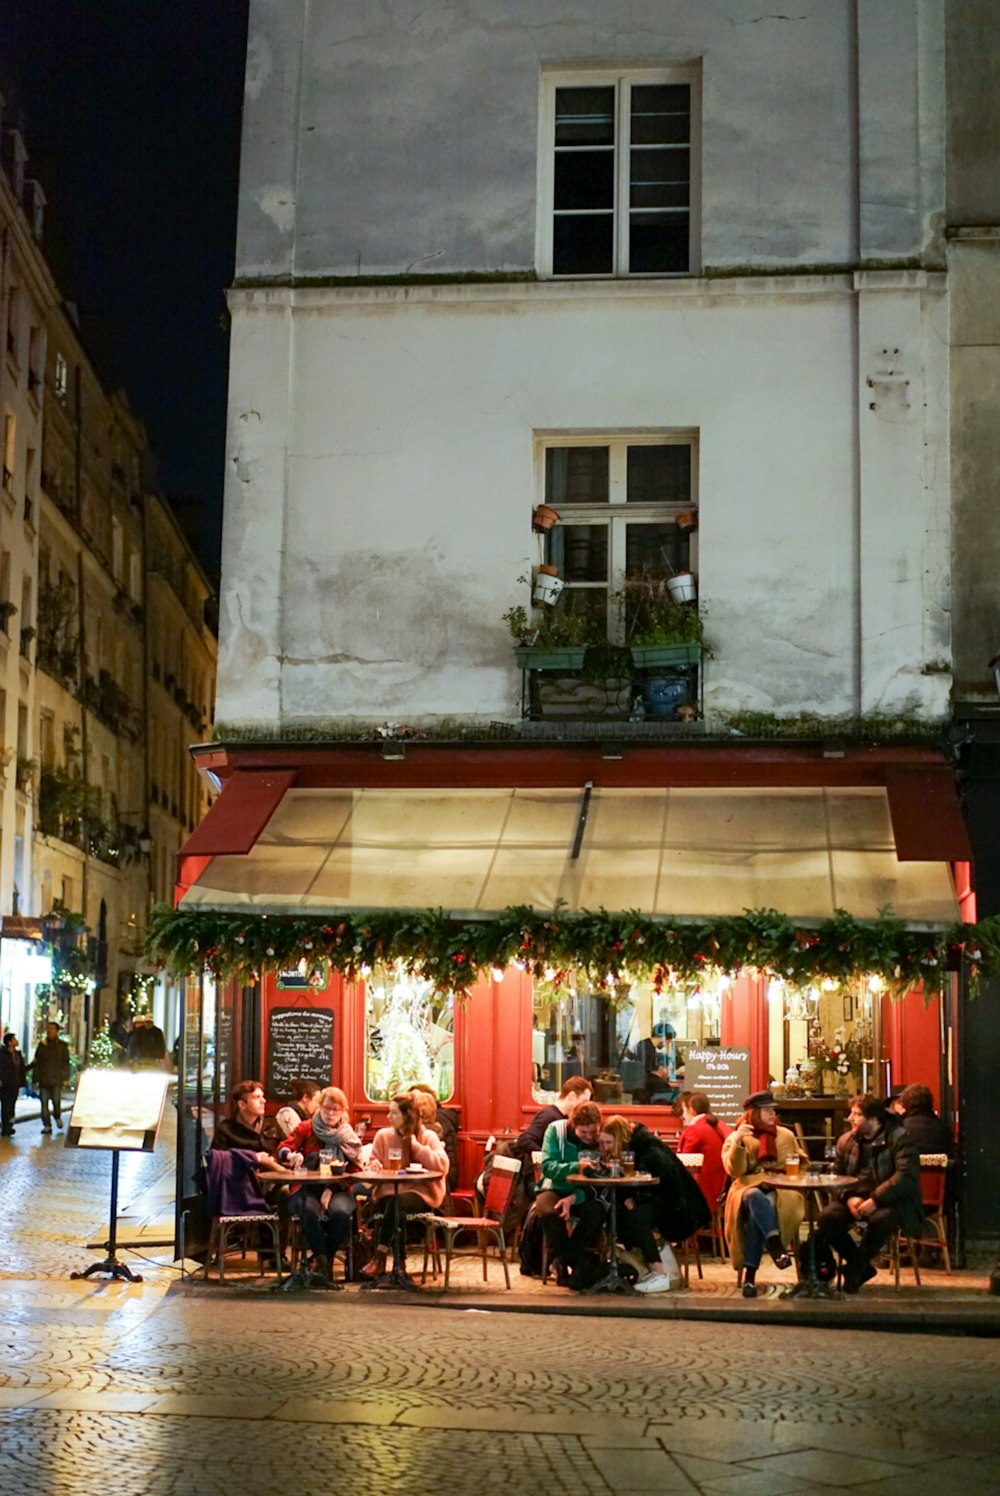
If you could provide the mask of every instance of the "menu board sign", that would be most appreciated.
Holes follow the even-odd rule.
[[[702,1092],[709,1097],[713,1114],[725,1122],[734,1122],[742,1111],[742,1103],[750,1089],[750,1048],[690,1046],[685,1053],[684,1090],[691,1092]]]
[[[290,1083],[297,1078],[314,1078],[322,1087],[332,1083],[333,1009],[324,1007],[288,1007],[271,1009],[268,1020],[266,1092],[271,1101],[290,1099]]]

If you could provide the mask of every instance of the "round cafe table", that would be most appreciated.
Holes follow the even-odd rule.
[[[822,1176],[815,1174],[801,1173],[795,1177],[786,1173],[770,1172],[765,1175],[768,1184],[776,1189],[794,1190],[805,1196],[807,1212],[807,1236],[804,1255],[804,1274],[785,1296],[801,1296],[809,1298],[840,1298],[844,1296],[834,1286],[821,1280],[818,1275],[814,1247],[814,1241],[817,1219],[817,1199],[820,1194],[837,1194],[857,1184],[857,1177],[839,1174]]]
[[[634,1293],[633,1286],[622,1273],[616,1250],[617,1238],[617,1205],[618,1191],[624,1188],[646,1188],[660,1184],[659,1178],[644,1174],[635,1174],[631,1176],[595,1176],[589,1172],[567,1176],[567,1183],[596,1190],[607,1190],[609,1209],[610,1260],[607,1264],[608,1272],[584,1292],[591,1293]]]
[[[391,1270],[362,1283],[362,1289],[399,1289],[420,1292],[420,1286],[407,1274],[405,1264],[405,1226],[396,1207],[392,1245],[393,1265]],[[351,1183],[390,1184],[393,1189],[393,1200],[397,1201],[402,1186],[407,1182],[441,1178],[443,1171],[422,1169],[363,1171],[350,1175]]]

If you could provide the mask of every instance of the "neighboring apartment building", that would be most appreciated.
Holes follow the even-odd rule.
[[[212,591],[166,504],[150,484],[152,465],[146,433],[122,394],[107,391],[43,258],[40,191],[18,181],[14,167],[27,156],[20,130],[11,128],[0,189],[9,219],[4,235],[7,348],[0,398],[7,424],[12,476],[5,477],[2,596],[18,595],[0,644],[5,659],[5,755],[10,761],[5,790],[0,893],[4,917],[2,1016],[29,1043],[34,1016],[35,945],[13,937],[30,931],[60,902],[88,925],[90,986],[64,995],[59,1005],[75,1048],[83,1054],[98,1020],[115,1016],[118,1001],[147,970],[144,947],[150,897],[170,897],[170,861],[207,802],[183,747],[209,731],[216,650],[206,611]],[[154,991],[154,1011],[172,1041],[178,1019],[174,988],[161,980]],[[172,683],[165,698],[159,663],[169,659]],[[24,932],[11,918],[15,913],[29,922]]]
[[[954,593],[974,588],[977,620],[998,624],[996,599],[953,536],[948,263],[963,253],[967,309],[976,303],[976,253],[948,239],[945,159],[968,144],[950,131],[948,49],[964,23],[946,0],[835,0],[788,15],[689,0],[585,0],[314,6],[303,0],[252,0],[232,342],[216,747],[200,757],[224,792],[181,858],[182,908],[333,917],[339,910],[441,908],[489,916],[511,906],[626,909],[683,921],[768,906],[808,923],[842,908],[869,922],[888,904],[913,928],[973,917],[969,845],[945,738],[952,718]],[[622,1048],[669,1022],[679,1039],[748,1047],[752,1087],[797,1061],[816,1022],[827,1038],[844,1020],[866,1054],[866,1084],[925,1081],[957,1119],[957,977],[934,1002],[887,1003],[873,983],[803,1011],[758,976],[748,948],[746,980],[710,1004],[649,992],[636,997]],[[563,1001],[500,987],[496,972],[483,1051],[456,1039],[454,1093],[468,1127],[507,1122],[563,1063],[613,1065],[622,1012],[598,1019],[599,993]],[[690,570],[697,594],[664,662],[628,629],[631,596]],[[364,1047],[377,1024],[362,989],[334,984],[333,1070],[352,1095],[365,1094]],[[265,980],[263,1019],[235,1001],[238,1033],[259,1020],[261,1065],[282,983]],[[980,56],[978,98],[997,129],[990,56]],[[564,589],[554,611],[531,603],[531,590],[553,573]],[[964,642],[961,670],[980,699],[990,683]]]

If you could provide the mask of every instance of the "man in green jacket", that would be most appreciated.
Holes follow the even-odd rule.
[[[592,1195],[568,1183],[569,1176],[584,1172],[591,1166],[588,1160],[580,1160],[580,1149],[596,1149],[601,1122],[601,1111],[595,1102],[588,1101],[577,1104],[567,1119],[549,1123],[542,1144],[541,1182],[535,1205],[551,1258],[555,1263],[558,1283],[562,1286],[585,1286],[580,1276],[574,1285],[583,1260],[598,1244],[604,1220],[604,1207]]]

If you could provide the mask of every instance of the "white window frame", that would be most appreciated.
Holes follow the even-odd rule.
[[[651,279],[685,279],[701,273],[701,67],[696,62],[655,69],[564,69],[542,72],[540,83],[538,173],[538,219],[536,227],[536,265],[540,277],[567,280]],[[630,137],[630,110],[632,86],[685,83],[690,87],[691,113],[689,230],[689,263],[687,271],[631,272],[628,267],[629,243],[629,173],[627,166]],[[614,86],[616,91],[614,205],[614,265],[611,272],[596,274],[577,273],[556,275],[553,269],[555,149],[555,98],[558,87]]]
[[[606,582],[568,584],[575,590],[606,590],[608,599],[608,637],[613,641],[620,625],[615,613],[614,597],[621,595],[625,583],[626,547],[626,528],[628,523],[659,523],[686,510],[698,510],[699,441],[697,429],[673,428],[654,432],[625,430],[584,432],[535,431],[535,504],[546,504],[546,452],[552,448],[589,447],[608,449],[608,502],[559,507],[560,524],[573,525],[601,524],[608,526],[608,574]],[[640,445],[683,445],[691,448],[691,488],[689,500],[658,503],[629,503],[627,497],[627,449]],[[698,575],[697,530],[689,538],[691,572]]]

